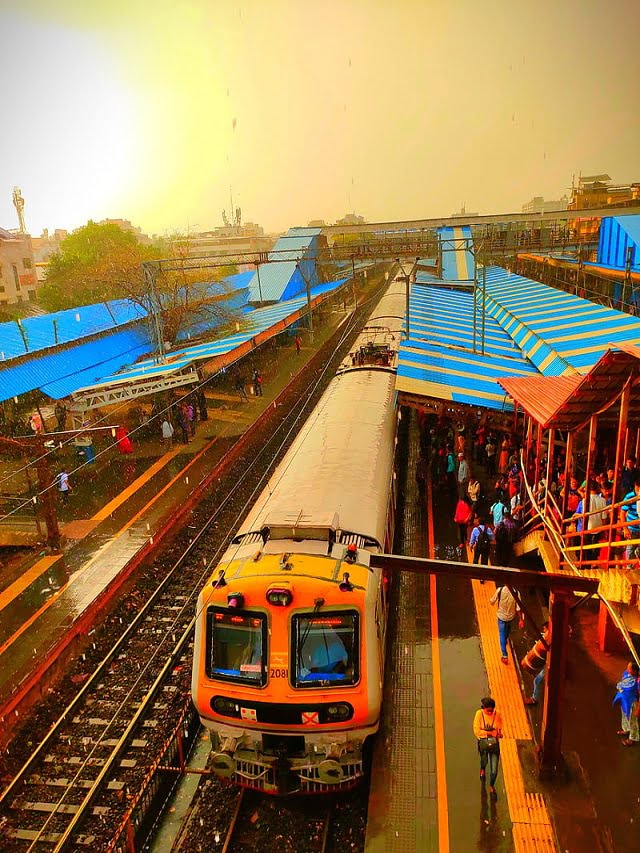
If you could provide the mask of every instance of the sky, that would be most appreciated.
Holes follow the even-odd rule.
[[[640,55],[637,45],[638,0],[483,0],[323,0],[322,4],[297,0],[20,0],[0,0],[0,227],[18,227],[11,197],[14,184],[22,189],[28,230],[35,235],[44,227],[72,229],[105,217],[129,219],[148,233],[208,230],[222,223],[222,208],[230,209],[230,187],[246,221],[258,222],[270,233],[319,218],[331,222],[351,211],[375,222],[448,215],[461,209],[486,213],[516,211],[535,194],[556,200],[570,187],[573,175],[606,172],[617,182],[640,181],[640,112],[637,108]]]

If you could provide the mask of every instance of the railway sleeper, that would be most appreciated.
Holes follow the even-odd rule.
[[[101,740],[87,736],[81,738],[81,744],[88,746],[95,746],[112,748],[118,746],[119,742],[118,738],[112,738]],[[134,739],[130,742],[129,747],[138,748],[146,748],[148,744],[148,741],[143,739]]]
[[[81,806],[72,804],[60,803],[33,802],[27,801],[22,798],[18,798],[11,803],[11,808],[16,810],[63,814],[76,814],[80,810]],[[104,806],[93,806],[90,813],[95,816],[107,816],[111,810],[110,807]]]
[[[64,788],[75,787],[85,789],[89,789],[94,785],[94,781],[90,780],[71,780],[63,777],[54,779],[45,779],[39,776],[35,775],[26,780],[28,785],[44,785],[52,787],[59,787]],[[125,783],[117,780],[110,780],[106,786],[107,790],[123,790]]]
[[[44,760],[47,763],[56,763],[73,765],[86,764],[86,766],[101,767],[106,763],[106,759],[96,758],[95,757],[87,758],[79,756],[64,757],[52,755],[47,755]],[[133,759],[121,759],[119,766],[124,769],[130,769],[136,767],[137,761]]]
[[[20,841],[35,841],[37,839],[46,843],[56,844],[62,839],[62,833],[56,832],[51,832],[40,834],[37,830],[27,829],[9,829],[7,832],[8,837]],[[93,848],[96,842],[96,835],[79,835],[74,838],[74,845]]]

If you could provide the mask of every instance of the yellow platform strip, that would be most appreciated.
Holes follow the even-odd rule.
[[[531,740],[532,736],[512,655],[507,666],[502,663],[496,620],[496,607],[489,603],[496,587],[494,583],[488,581],[483,585],[477,580],[473,580],[472,584],[481,642],[491,695],[495,699],[497,709],[503,713],[504,736],[501,742],[501,763],[510,816],[513,826],[514,849],[519,853],[555,853],[556,847],[550,818],[542,794],[526,792],[517,747],[517,740]]]
[[[8,605],[18,596],[35,580],[42,574],[48,570],[54,563],[60,559],[62,555],[58,555],[46,556],[37,561],[34,565],[23,574],[0,594],[0,611]]]
[[[154,463],[139,477],[132,483],[118,494],[113,500],[108,503],[100,510],[92,516],[91,520],[96,521],[101,521],[107,518],[120,506],[125,502],[181,451],[183,447],[176,447],[165,454]]]

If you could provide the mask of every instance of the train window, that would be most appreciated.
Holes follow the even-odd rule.
[[[355,684],[358,680],[359,654],[359,618],[357,612],[347,611],[329,613],[298,615],[292,617],[292,653],[291,658],[295,663],[292,669],[292,685],[298,688],[321,687],[338,687]]]
[[[207,677],[217,680],[226,680],[256,686],[263,686],[266,682],[266,619],[265,614],[233,611],[216,608],[209,608],[207,616]]]

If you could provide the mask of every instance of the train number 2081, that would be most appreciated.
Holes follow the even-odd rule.
[[[288,678],[288,670],[285,668],[271,668],[270,673],[270,678]]]

